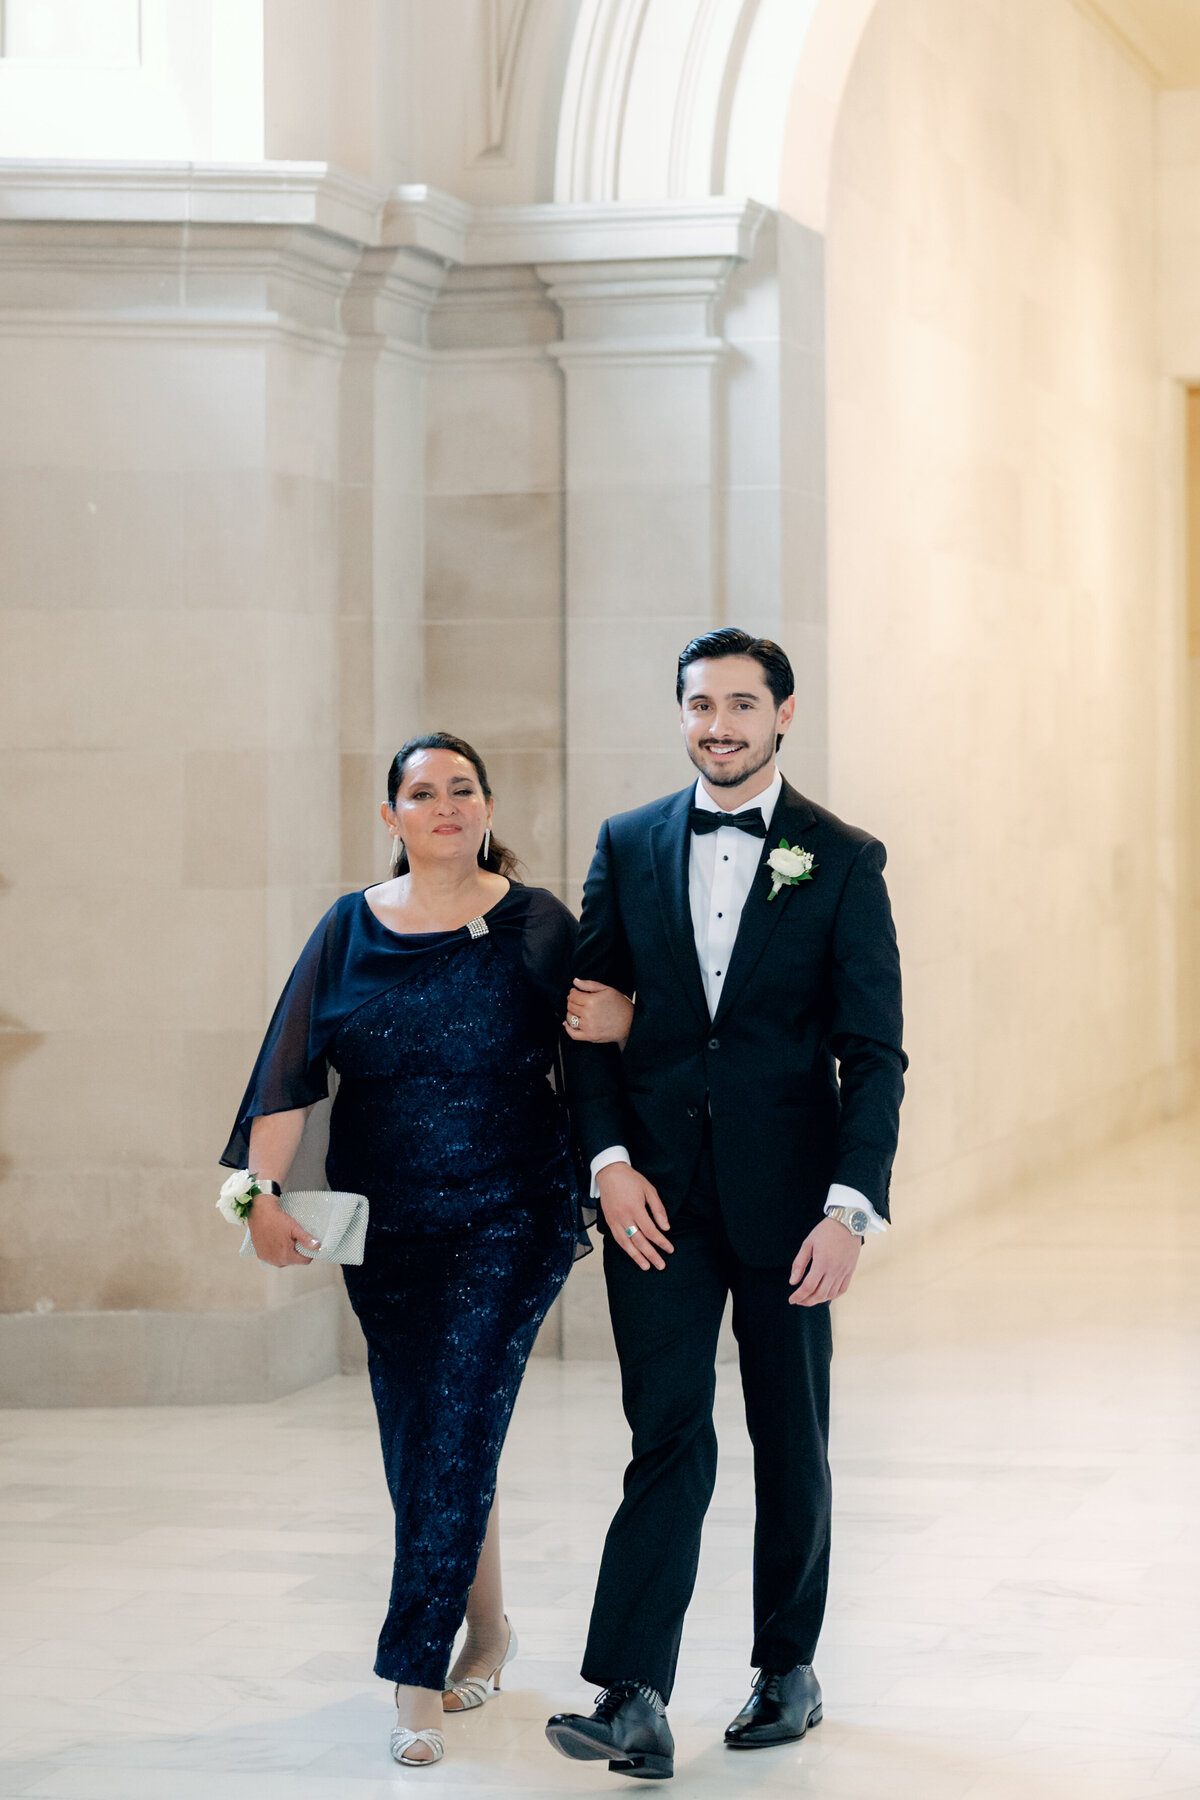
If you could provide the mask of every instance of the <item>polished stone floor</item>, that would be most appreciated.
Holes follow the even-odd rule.
[[[800,1746],[733,1757],[719,1735],[747,1689],[750,1477],[733,1367],[721,1369],[722,1468],[673,1706],[679,1796],[789,1793],[840,1800],[1123,1800],[1200,1794],[1200,1124],[1166,1127],[932,1236],[896,1231],[839,1309],[834,1458],[837,1517],[831,1611],[818,1665],[826,1695],[826,1721]],[[387,1757],[388,1694],[369,1669],[389,1567],[389,1517],[365,1383],[341,1380],[266,1407],[0,1414],[0,1795],[93,1800],[378,1800],[414,1784],[446,1796],[546,1796],[631,1791],[600,1765],[567,1765],[545,1745],[541,1726],[550,1709],[588,1700],[575,1674],[601,1533],[618,1491],[625,1437],[611,1367],[534,1362],[506,1454],[502,1483],[509,1608],[523,1643],[506,1691],[480,1713],[450,1722],[445,1762],[419,1773],[394,1770]]]

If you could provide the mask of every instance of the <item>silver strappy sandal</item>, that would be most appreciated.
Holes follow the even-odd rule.
[[[458,1682],[451,1683],[443,1692],[443,1710],[450,1713],[463,1712],[481,1707],[488,1698],[490,1681],[494,1690],[499,1690],[501,1670],[516,1657],[518,1646],[517,1637],[506,1615],[505,1620],[509,1630],[509,1641],[501,1661],[486,1677],[466,1677]],[[457,1706],[446,1704],[453,1696],[460,1702]]]
[[[397,1725],[392,1729],[390,1741],[391,1755],[396,1762],[405,1766],[417,1768],[431,1766],[442,1759],[444,1752],[444,1740],[442,1732],[432,1727],[416,1731]],[[419,1742],[432,1750],[432,1755],[427,1758],[413,1758],[403,1753]]]

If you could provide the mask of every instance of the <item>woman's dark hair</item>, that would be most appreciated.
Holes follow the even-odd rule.
[[[473,747],[453,734],[438,731],[415,736],[405,742],[397,752],[389,768],[387,784],[388,804],[394,808],[407,763],[414,754],[423,750],[445,750],[463,757],[474,767],[484,798],[490,802],[493,797],[483,760]],[[486,859],[481,845],[479,859],[480,866],[510,879],[515,878],[519,863],[515,854],[500,842],[493,833]],[[392,875],[404,874],[408,868],[407,849],[401,846],[393,860]]]
[[[676,701],[682,703],[686,670],[693,662],[736,656],[750,656],[758,662],[777,708],[794,693],[794,675],[788,655],[776,642],[764,637],[755,637],[738,628],[728,627],[709,632],[691,640],[680,654],[677,667]],[[776,755],[782,745],[783,736],[777,735]]]

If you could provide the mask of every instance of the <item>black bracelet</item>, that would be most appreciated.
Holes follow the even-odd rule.
[[[282,1196],[282,1188],[277,1182],[263,1177],[255,1176],[256,1183],[260,1191],[278,1197]]]

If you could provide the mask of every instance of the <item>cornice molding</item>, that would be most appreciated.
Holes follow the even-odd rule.
[[[472,265],[515,263],[549,264],[587,262],[637,261],[718,256],[747,260],[766,209],[752,200],[717,198],[687,201],[553,203],[476,209],[467,233],[464,261]]]
[[[310,228],[359,243],[378,243],[385,198],[370,184],[325,163],[269,162],[246,164],[194,163],[86,162],[0,159],[0,221],[147,224],[286,225]]]
[[[0,307],[0,338],[103,339],[130,339],[140,341],[214,342],[243,345],[304,343],[309,349],[339,358],[347,340],[342,332],[274,313],[221,312],[211,309],[135,309],[122,312],[93,309],[16,309]]]
[[[0,159],[0,225],[283,227],[326,235],[364,248],[410,250],[446,266],[497,267],[507,265],[625,262],[713,257],[748,258],[766,209],[757,202],[724,197],[640,202],[602,201],[475,207],[427,185],[404,185],[387,194],[325,162],[237,164],[22,161]]]
[[[410,184],[397,187],[387,196],[382,209],[379,243],[389,247],[411,248],[439,258],[449,265],[466,261],[466,240],[475,215],[475,208],[454,196],[423,184]]]

